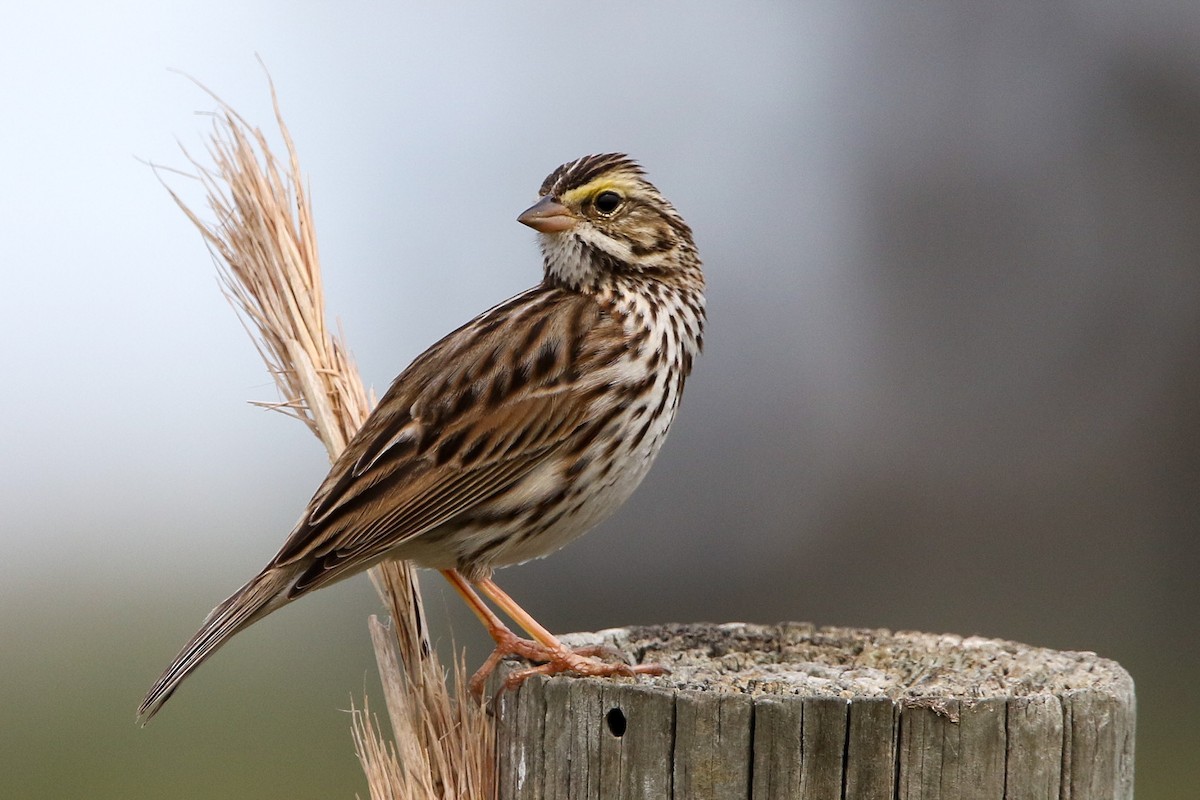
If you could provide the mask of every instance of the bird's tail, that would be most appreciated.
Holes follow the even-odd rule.
[[[288,567],[274,567],[266,570],[251,580],[215,608],[206,619],[200,629],[184,647],[150,690],[138,708],[137,719],[142,726],[148,723],[186,677],[234,635],[289,601],[288,591],[297,576],[296,570]]]

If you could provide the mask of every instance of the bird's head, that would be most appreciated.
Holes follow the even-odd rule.
[[[645,179],[642,167],[624,154],[589,155],[558,167],[542,182],[539,201],[520,215],[518,220],[539,232],[547,280],[571,289],[596,288],[618,274],[638,275],[668,281],[684,277],[678,273],[700,267],[690,229],[670,203]]]

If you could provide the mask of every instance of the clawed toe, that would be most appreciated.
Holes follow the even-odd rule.
[[[571,649],[576,654],[582,656],[593,657],[601,659],[605,661],[629,663],[625,653],[611,644],[604,643],[602,644],[592,645]]]
[[[469,689],[474,696],[482,697],[484,687],[501,660],[510,655],[516,655],[537,665],[516,671],[506,677],[502,690],[519,686],[524,680],[535,675],[550,675],[569,672],[582,676],[604,677],[611,676],[664,675],[670,671],[658,664],[630,664],[622,651],[609,644],[596,644],[573,649],[567,647],[521,608],[487,576],[473,582],[490,599],[534,639],[527,639],[516,636],[478,595],[470,582],[455,569],[443,569],[443,574],[481,620],[496,643],[496,647],[469,682]]]
[[[551,675],[568,672],[583,676],[596,677],[650,675],[665,675],[670,671],[660,664],[627,664],[623,652],[609,645],[593,645],[571,650],[564,646],[556,648],[510,634],[498,638],[496,647],[470,681],[469,686],[474,696],[482,696],[483,687],[501,660],[510,655],[516,655],[530,662],[541,662],[535,666],[513,672],[505,678],[504,689],[514,689],[527,679],[536,675]]]
[[[551,657],[548,648],[535,641],[518,637],[510,632],[505,631],[496,638],[496,647],[483,664],[474,674],[468,684],[471,694],[481,698],[486,682],[501,660],[510,655],[516,655],[530,661],[546,661]]]

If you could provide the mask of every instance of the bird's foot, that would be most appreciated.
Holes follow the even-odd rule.
[[[533,662],[541,662],[536,666],[515,671],[506,677],[503,689],[514,689],[527,679],[535,675],[551,675],[568,672],[583,676],[605,677],[612,676],[659,675],[667,674],[670,670],[659,664],[628,664],[619,650],[607,645],[594,645],[573,649],[557,642],[552,646],[517,636],[510,631],[493,631],[497,644],[496,648],[471,679],[469,685],[473,694],[481,696],[484,685],[501,660],[510,655],[516,655]]]

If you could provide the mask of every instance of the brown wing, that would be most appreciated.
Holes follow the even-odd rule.
[[[497,306],[435,344],[398,377],[339,459],[273,563],[283,565],[307,561],[313,564],[292,591],[299,594],[372,564],[388,550],[447,521],[500,493],[591,426],[598,397],[610,390],[602,365],[614,359],[625,347],[622,326],[589,297],[540,286]]]

